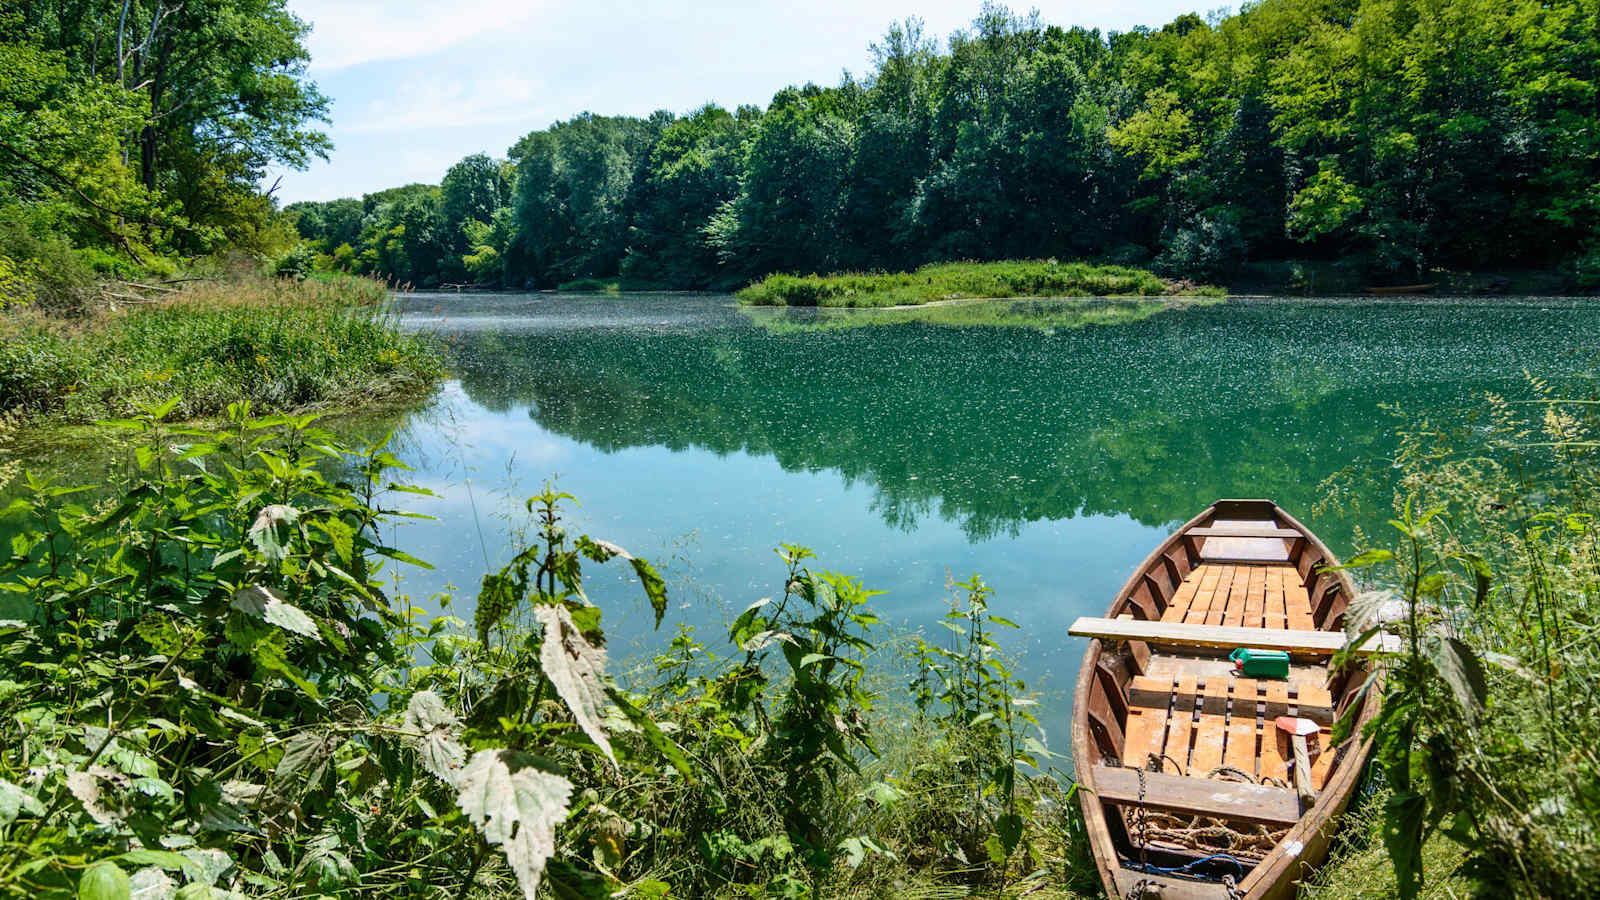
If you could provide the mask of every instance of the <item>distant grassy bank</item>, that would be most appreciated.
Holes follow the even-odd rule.
[[[613,294],[629,292],[658,292],[670,290],[669,286],[659,282],[622,278],[594,278],[590,277],[561,282],[556,289],[559,293],[602,293]]]
[[[423,339],[397,331],[385,310],[388,288],[370,279],[342,277],[327,280],[251,279],[200,284],[167,299],[99,311],[80,318],[63,319],[25,308],[0,314],[0,411],[31,421],[73,424],[135,412],[140,404],[179,398],[175,416],[193,420],[222,414],[231,402],[250,401],[258,413],[360,405],[422,395],[433,388],[442,374],[440,359]]]
[[[1151,296],[1172,294],[1221,295],[1221,289],[1167,282],[1148,271],[1119,266],[1044,260],[982,263],[963,262],[932,264],[908,273],[846,273],[827,276],[773,275],[738,292],[739,299],[745,304],[771,306],[880,307],[922,304],[941,300],[1031,297]]]
[[[917,324],[950,327],[1021,328],[1051,333],[1099,325],[1124,325],[1174,310],[1223,302],[1220,298],[1202,297],[1165,298],[1024,299],[1004,301],[966,300],[933,303],[905,308],[830,308],[753,306],[745,308],[745,316],[772,333],[832,331],[884,325]]]

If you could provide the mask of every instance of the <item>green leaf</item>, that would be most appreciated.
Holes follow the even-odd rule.
[[[1363,551],[1347,562],[1343,568],[1357,568],[1370,566],[1395,559],[1392,550],[1380,549],[1370,549]]]
[[[1007,860],[1008,854],[1002,842],[997,834],[989,834],[984,843],[984,847],[991,862],[997,865],[1002,864]]]
[[[1449,687],[1452,694],[1469,721],[1474,720],[1485,704],[1487,696],[1487,678],[1481,662],[1475,652],[1459,639],[1434,635],[1427,640],[1425,652],[1440,677]]]
[[[1382,838],[1395,869],[1398,890],[1402,900],[1413,900],[1419,893],[1422,882],[1422,836],[1426,807],[1425,797],[1415,792],[1397,792],[1385,802]]]
[[[798,668],[806,668],[817,663],[837,658],[829,654],[815,652],[807,654],[801,658]]]
[[[655,627],[658,629],[666,610],[668,601],[665,583],[648,561],[642,558],[632,557],[630,562],[639,579],[652,607],[655,617]]]
[[[236,592],[231,603],[233,608],[291,632],[307,637],[314,638],[319,636],[315,621],[303,611],[287,602],[276,589],[252,584]]]
[[[688,780],[693,781],[693,772],[689,760],[677,743],[668,738],[655,721],[643,711],[631,703],[623,692],[612,688],[607,688],[607,695],[628,720],[639,729],[648,744],[677,771]]]
[[[287,556],[292,527],[299,517],[299,511],[291,506],[276,504],[261,508],[247,535],[262,554],[271,561],[282,562]]]
[[[429,570],[435,569],[433,565],[400,550],[393,548],[381,546],[372,547],[373,552],[391,559]]]
[[[1023,819],[1015,813],[1007,813],[997,819],[995,825],[995,831],[1008,855],[1015,850],[1020,842],[1023,831]]]
[[[24,811],[36,816],[44,816],[46,811],[44,805],[23,788],[6,780],[0,779],[0,828],[9,825]]]
[[[77,894],[79,900],[130,900],[132,891],[129,876],[113,862],[101,861],[89,867],[79,879]]]
[[[186,857],[178,853],[164,850],[141,849],[124,853],[115,858],[132,866],[155,866],[170,870],[180,870],[193,865]]]

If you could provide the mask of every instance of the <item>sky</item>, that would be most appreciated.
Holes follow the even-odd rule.
[[[438,183],[449,166],[476,151],[501,156],[524,134],[581,113],[646,115],[659,108],[684,113],[712,101],[730,109],[745,103],[765,106],[775,92],[790,84],[836,84],[844,71],[860,74],[870,70],[870,46],[892,22],[911,16],[923,18],[926,32],[940,41],[972,21],[981,0],[702,0],[694,3],[627,0],[287,0],[290,11],[312,24],[310,77],[332,101],[331,124],[323,126],[335,145],[328,162],[317,161],[306,171],[273,171],[265,179],[268,186],[281,176],[275,195],[282,203],[352,196],[414,182]],[[1039,5],[1045,23],[1123,31],[1139,25],[1158,26],[1197,8],[1193,0],[1080,0]]]

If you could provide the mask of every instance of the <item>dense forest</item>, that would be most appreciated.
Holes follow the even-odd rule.
[[[12,302],[65,306],[96,276],[172,271],[184,261],[232,249],[266,257],[282,252],[299,240],[260,179],[272,165],[302,166],[331,149],[327,138],[312,126],[326,119],[328,101],[306,77],[305,23],[287,13],[283,0],[211,0],[199,4],[160,0],[13,0],[0,9],[0,307]]]
[[[352,199],[291,205],[301,233],[336,267],[422,284],[460,282],[544,286],[596,276],[680,288],[735,286],[768,273],[906,269],[941,260],[1056,257],[1151,265],[1166,275],[1226,280],[1247,260],[1340,260],[1373,277],[1412,277],[1434,267],[1534,267],[1561,270],[1579,290],[1599,284],[1600,139],[1592,125],[1600,109],[1600,14],[1593,3],[1471,0],[1261,0],[1230,16],[1182,16],[1165,27],[1116,33],[1052,26],[993,4],[941,47],[914,18],[892,26],[871,48],[875,65],[865,77],[781,90],[766,109],[705,107],[682,116],[660,111],[645,119],[584,114],[523,137],[502,160],[474,154],[452,167],[439,186],[413,185]]]

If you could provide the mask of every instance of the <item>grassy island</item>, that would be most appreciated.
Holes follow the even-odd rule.
[[[1221,295],[1222,290],[1167,282],[1148,271],[1121,266],[1047,260],[978,263],[972,262],[939,263],[902,273],[843,273],[826,276],[774,274],[737,292],[743,304],[765,306],[885,307],[916,305],[955,299],[991,299],[1033,297],[1159,296],[1173,294]]]

